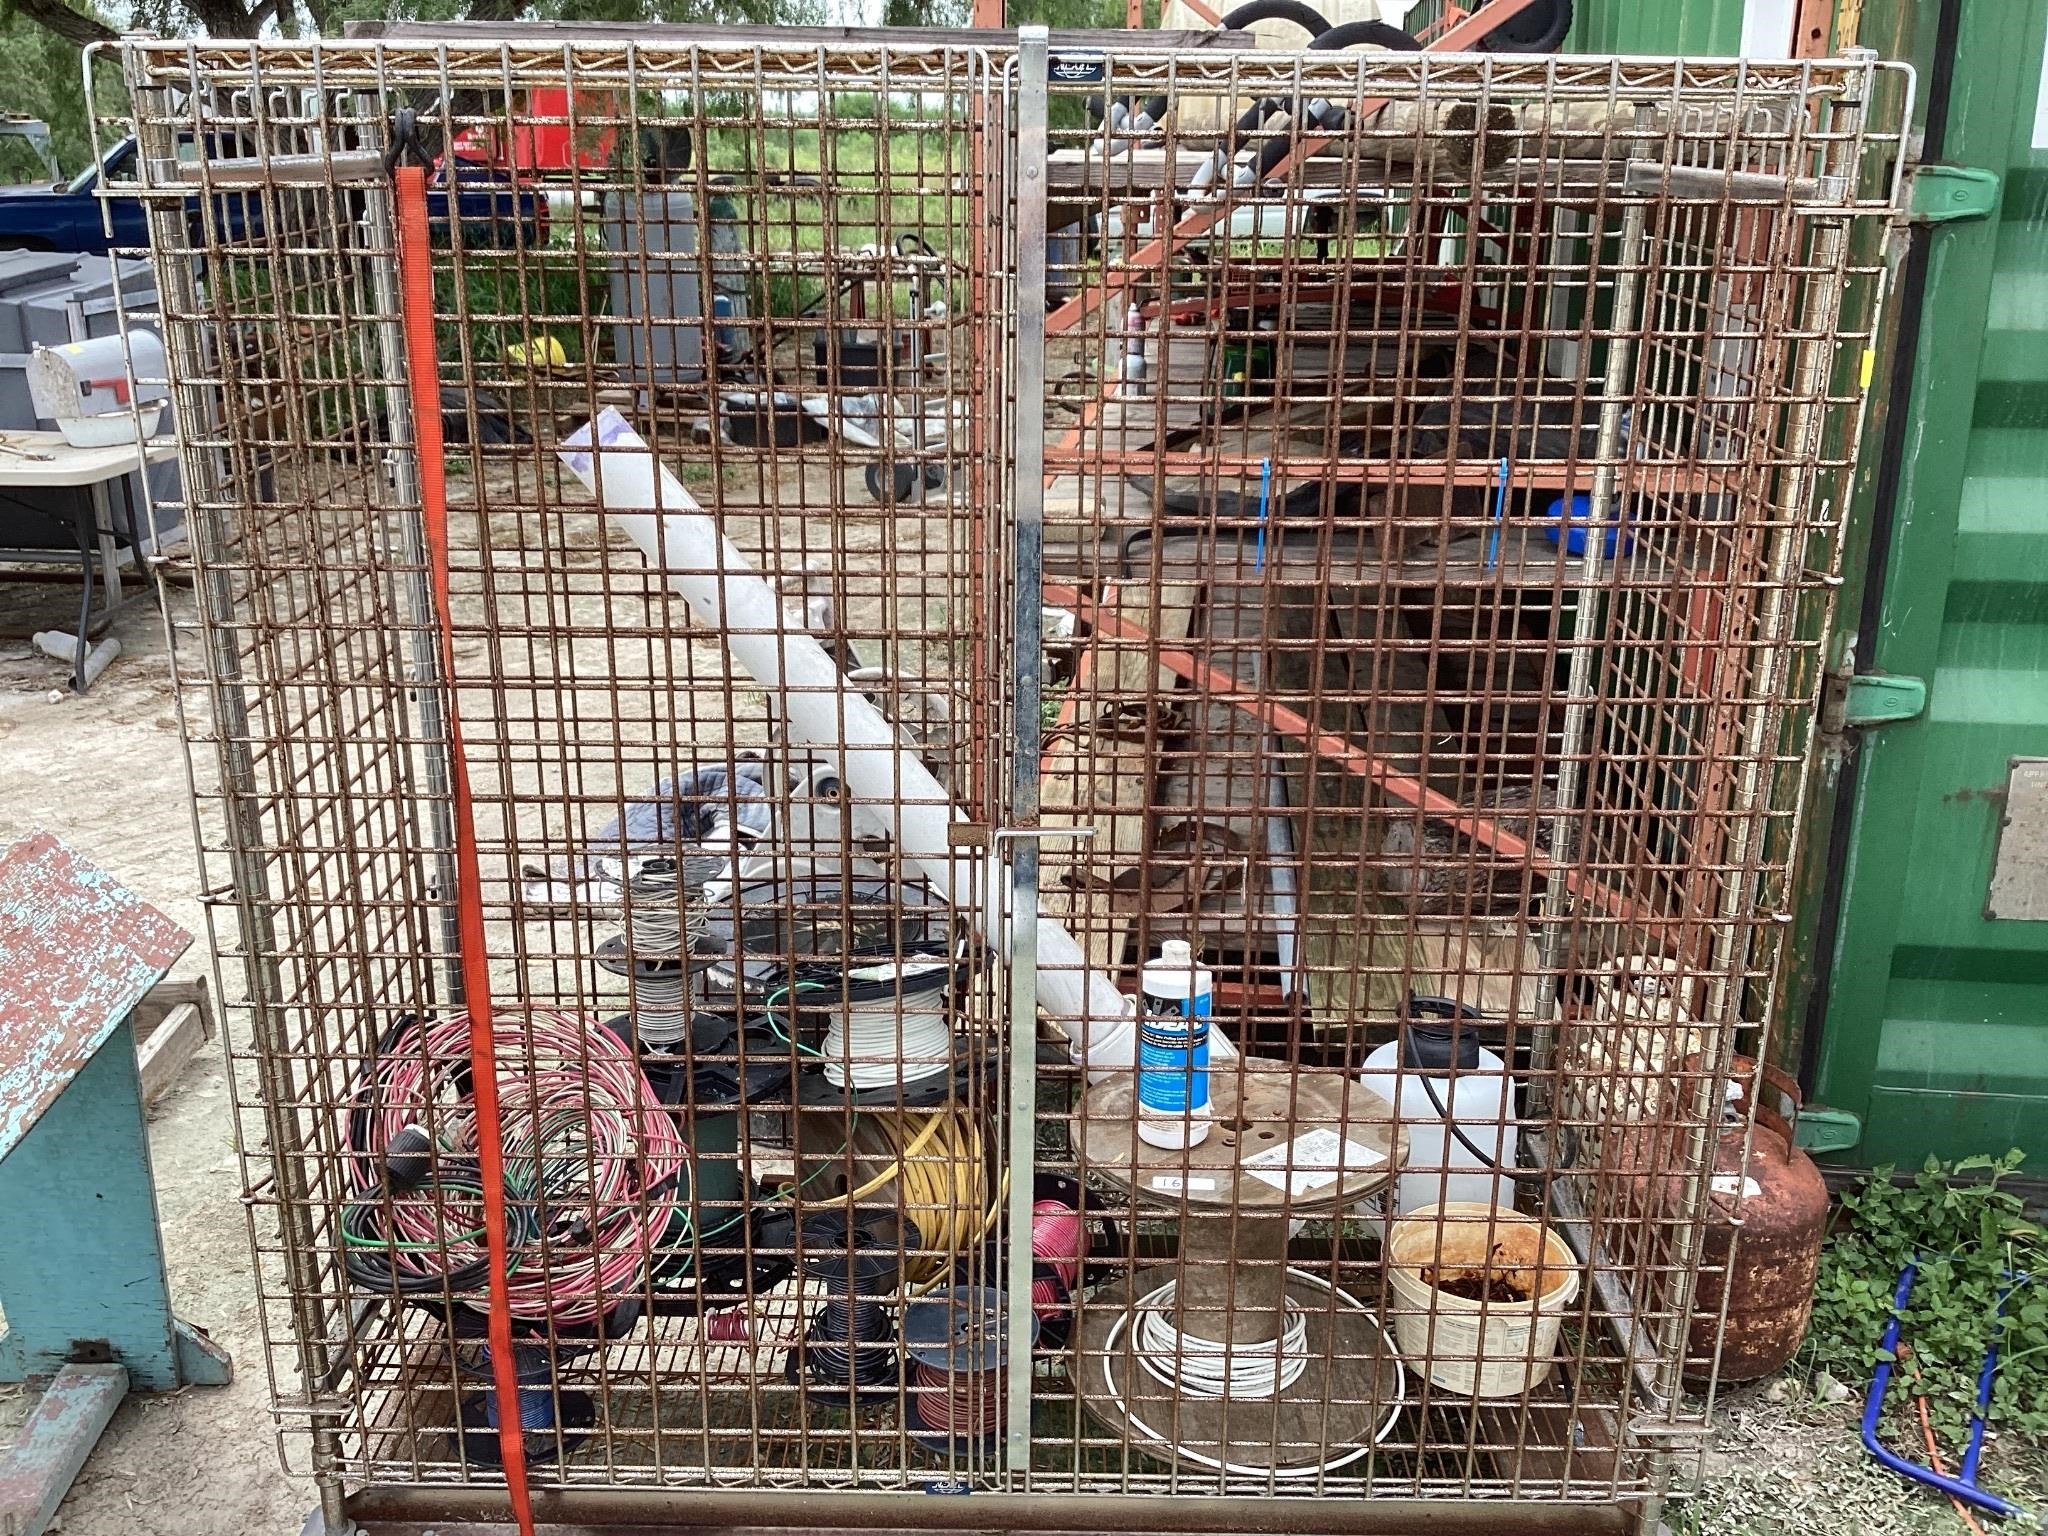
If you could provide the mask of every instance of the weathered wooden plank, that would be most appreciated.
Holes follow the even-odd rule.
[[[129,1390],[129,1374],[123,1365],[111,1364],[67,1364],[59,1371],[22,1427],[9,1454],[0,1460],[0,1531],[10,1536],[40,1536],[50,1528],[72,1483]]]
[[[197,1004],[185,1003],[176,1008],[144,1038],[138,1035],[137,1062],[144,1108],[150,1107],[172,1086],[208,1037],[203,1015]]]

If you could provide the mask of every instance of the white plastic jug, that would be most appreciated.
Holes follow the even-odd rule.
[[[1458,1029],[1455,1018],[1477,1020],[1474,1011],[1446,1000],[1411,998],[1401,1038],[1378,1047],[1367,1057],[1360,1083],[1390,1104],[1409,1141],[1406,1168],[1395,1185],[1397,1214],[1448,1203],[1512,1206],[1514,1196],[1512,1178],[1496,1169],[1513,1169],[1519,1140],[1514,1107],[1515,1085],[1503,1058],[1479,1045],[1475,1023]],[[1402,1071],[1403,1038],[1410,1043],[1412,1064]],[[1463,1139],[1449,1130],[1447,1119],[1454,1122]]]

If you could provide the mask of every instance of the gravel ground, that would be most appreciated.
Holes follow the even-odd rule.
[[[1878,1466],[1859,1443],[1860,1392],[1832,1402],[1803,1382],[1784,1377],[1728,1394],[1717,1407],[1714,1435],[1696,1475],[1686,1478],[1675,1495],[1668,1522],[1675,1536],[1965,1536],[1968,1530],[1947,1499],[1932,1490],[1916,1488]],[[2001,1437],[1988,1441],[1982,1482],[2027,1508],[2048,1510],[2048,1457],[2042,1447]],[[1990,1528],[1998,1525],[1986,1515],[1978,1517]],[[1915,1448],[1900,1447],[1921,1460]]]

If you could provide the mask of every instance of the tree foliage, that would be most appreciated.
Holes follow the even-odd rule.
[[[0,102],[8,113],[42,120],[51,130],[51,145],[66,176],[83,169],[92,156],[79,44],[31,20],[18,10],[0,9]],[[48,180],[47,170],[19,143],[0,142],[0,183]],[[111,106],[116,94],[111,68],[102,75],[100,106]]]

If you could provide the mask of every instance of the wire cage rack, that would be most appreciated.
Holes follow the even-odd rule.
[[[158,279],[199,605],[173,647],[185,665],[217,948],[238,970],[246,1175],[272,1384],[288,1448],[310,1457],[327,1523],[501,1518],[512,1458],[556,1521],[1243,1527],[1285,1498],[1317,1529],[1442,1517],[1655,1521],[1672,1453],[1705,1421],[1724,1327],[1797,1332],[1797,1302],[1739,1286],[1743,1159],[1784,1126],[1765,1060],[1841,558],[1840,513],[1869,375],[1910,79],[1882,64],[1249,52],[1208,38],[703,33],[510,28],[292,44],[124,43],[122,57]]]

